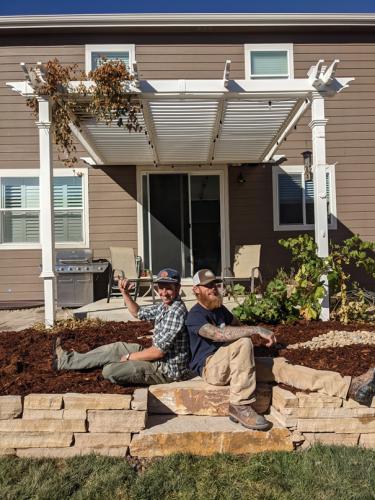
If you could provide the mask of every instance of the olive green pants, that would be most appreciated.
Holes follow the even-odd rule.
[[[84,370],[96,368],[103,368],[102,373],[104,378],[110,381],[121,385],[136,384],[144,384],[149,385],[166,383],[171,381],[162,371],[162,363],[158,361],[130,361],[120,362],[121,357],[129,353],[141,351],[143,347],[135,343],[116,342],[109,344],[103,345],[86,353],[79,353],[75,351],[65,352],[59,359],[58,370]]]

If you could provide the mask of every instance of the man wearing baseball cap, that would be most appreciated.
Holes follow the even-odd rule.
[[[67,352],[62,349],[60,338],[56,341],[54,362],[56,369],[80,370],[92,368],[103,367],[103,377],[113,382],[121,385],[134,384],[157,384],[180,380],[189,376],[188,362],[189,358],[188,336],[184,324],[187,312],[186,308],[179,295],[181,278],[179,272],[173,269],[167,268],[159,272],[155,281],[161,301],[160,304],[140,307],[132,298],[129,293],[130,289],[134,286],[132,282],[126,279],[120,280],[118,284],[129,312],[137,319],[154,321],[154,328],[153,343],[151,347],[143,349],[141,345],[135,343],[117,342],[101,346],[89,352],[82,354],[75,351]]]
[[[189,335],[191,355],[190,368],[208,383],[214,385],[230,385],[229,417],[247,428],[258,430],[267,430],[271,424],[254,410],[257,369],[258,379],[267,382],[277,382],[293,386],[298,389],[320,392],[327,395],[345,398],[350,397],[358,402],[369,406],[375,393],[375,369],[372,368],[362,375],[354,378],[342,376],[338,373],[290,364],[282,357],[273,358],[269,357],[255,359],[251,335],[258,334],[267,340],[266,346],[271,347],[276,341],[273,331],[257,326],[242,325],[223,304],[217,285],[220,281],[209,269],[202,269],[193,276],[193,290],[198,302],[188,313],[186,323]]]
[[[255,364],[252,343],[250,337],[252,333],[257,333],[268,340],[268,345],[272,345],[274,341],[273,333],[263,328],[242,326],[231,313],[222,303],[222,297],[218,289],[218,284],[221,280],[217,279],[213,272],[208,269],[201,269],[193,277],[193,290],[198,302],[189,312],[186,320],[186,324],[189,335],[191,355],[190,368],[208,383],[214,385],[230,385],[230,396],[229,415],[232,420],[239,423],[248,428],[258,430],[267,430],[271,424],[262,416],[257,414],[252,405],[255,401]]]

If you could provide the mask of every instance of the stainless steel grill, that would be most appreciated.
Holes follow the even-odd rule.
[[[92,262],[92,249],[75,249],[73,250],[63,250],[56,252],[56,261],[55,270],[57,277],[57,301],[59,306],[64,307],[78,307],[94,301],[94,274],[105,272],[110,263],[104,261],[96,262]]]

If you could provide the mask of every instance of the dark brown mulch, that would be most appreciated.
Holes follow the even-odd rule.
[[[284,349],[280,351],[279,355],[285,357],[290,363],[302,365],[316,369],[333,371],[338,372],[343,376],[349,375],[353,376],[357,376],[362,374],[370,368],[375,366],[375,345],[366,345],[357,344],[348,346],[313,350],[307,349]]]
[[[128,394],[133,392],[134,388],[126,388],[111,383],[102,378],[100,369],[87,371],[71,371],[53,372],[52,367],[52,346],[55,333],[30,329],[17,332],[0,332],[0,395],[26,395],[30,393],[62,393],[69,392],[92,393],[117,393]],[[151,345],[151,336],[150,331],[152,324],[148,322],[108,322],[97,325],[84,325],[79,328],[65,330],[58,334],[62,337],[63,348],[74,349],[80,352],[85,352],[101,345],[117,341],[135,342],[147,347]]]
[[[133,392],[134,387],[123,387],[112,384],[102,378],[101,370],[53,372],[51,365],[52,359],[52,344],[55,333],[32,329],[16,332],[0,332],[0,395],[25,395],[31,393],[62,393],[69,392],[92,393],[117,393],[128,394]],[[336,322],[299,322],[292,325],[279,325],[272,327],[279,344],[278,348],[267,349],[264,345],[264,341],[259,337],[254,338],[256,356],[273,356],[284,355],[290,362],[320,369],[324,369],[337,371],[344,375],[359,375],[375,363],[375,346],[361,345],[313,351],[307,349],[289,350],[284,349],[289,344],[307,341],[330,330],[366,330],[375,331],[375,325],[361,324],[342,325]],[[96,324],[84,324],[74,329],[67,327],[60,332],[64,348],[85,352],[101,345],[117,341],[135,342],[147,347],[151,344],[151,332],[152,324],[148,322],[105,322]]]
[[[348,331],[364,330],[369,331],[375,331],[375,324],[353,323],[344,325],[336,321],[330,321],[326,322],[314,321],[309,322],[305,321],[300,321],[293,324],[282,324],[273,326],[265,325],[261,325],[270,329],[275,333],[277,340],[277,346],[270,349],[264,347],[265,342],[260,336],[253,336],[253,342],[255,346],[255,352],[256,356],[274,357],[280,355],[279,351],[291,344],[299,342],[305,342],[333,330]]]

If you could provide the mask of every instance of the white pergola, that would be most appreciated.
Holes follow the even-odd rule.
[[[72,123],[71,128],[90,156],[84,160],[91,165],[174,165],[183,164],[208,166],[226,163],[250,163],[271,162],[280,144],[296,124],[307,108],[311,106],[311,120],[315,215],[315,238],[318,248],[318,255],[324,257],[328,255],[328,236],[325,174],[326,160],[325,129],[327,121],[325,117],[324,100],[334,96],[345,88],[353,78],[336,78],[335,73],[339,61],[335,60],[328,68],[321,59],[317,64],[311,67],[306,79],[231,80],[230,75],[230,61],[226,61],[223,78],[219,80],[138,80],[136,62],[133,67],[135,80],[124,83],[124,92],[134,95],[141,105],[141,112],[138,117],[143,132],[128,132],[122,128],[101,123],[86,115],[80,116],[81,126],[79,131]],[[39,103],[39,119],[37,123],[39,130],[40,155],[40,224],[42,255],[42,277],[44,281],[45,319],[46,326],[52,326],[55,320],[54,251],[52,190],[53,170],[51,129],[52,125],[50,98],[38,94],[37,85],[23,64],[27,78],[23,81],[7,83],[13,90],[26,97],[37,96]],[[326,279],[326,294],[322,304],[321,320],[329,320],[329,306],[328,287]],[[73,95],[79,82],[71,82],[69,90]],[[39,77],[43,78],[42,65],[41,69]],[[86,82],[87,86],[91,86],[93,82]]]

